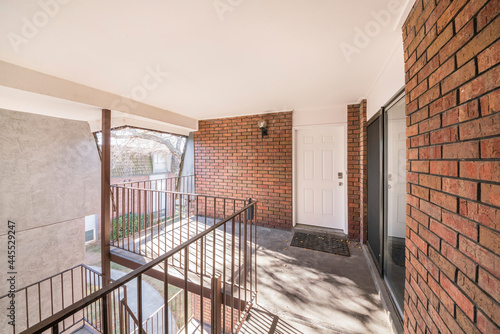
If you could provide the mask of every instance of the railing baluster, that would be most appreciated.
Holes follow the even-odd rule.
[[[254,278],[255,284],[255,304],[257,304],[258,287],[257,286],[258,283],[257,278],[258,277],[257,274],[257,219],[257,203],[254,203],[254,208],[253,206],[254,212],[254,226],[255,254],[254,262],[255,264],[255,280]]]
[[[164,260],[164,275],[165,273],[164,280],[164,319],[163,324],[164,330],[164,334],[169,334],[169,330],[168,332],[169,327],[168,306],[169,295],[168,286],[168,258]]]
[[[226,239],[226,232],[227,230],[226,225],[228,224],[223,224],[223,292],[224,290],[223,299],[223,333],[226,333],[226,308],[227,302],[226,298],[227,294],[226,287]]]
[[[142,334],[143,330],[142,323],[143,325],[143,320],[142,315],[143,317],[142,298],[142,274],[139,274],[137,278],[137,301],[138,319],[138,323],[139,329],[137,333]]]
[[[198,234],[199,222],[199,198],[196,194],[195,198],[196,204],[196,234]],[[196,256],[196,263],[195,267],[196,269],[196,273],[200,273],[198,271],[198,256]],[[196,254],[198,254],[198,241],[196,244]]]
[[[205,236],[200,239],[201,244],[200,245],[200,253],[201,251],[200,261],[201,271],[200,280],[201,294],[200,292],[201,299],[200,308],[201,333],[204,333],[204,309],[203,311],[204,299],[203,295],[204,293],[203,289],[204,283],[204,277],[203,273],[204,259],[204,242]]]
[[[102,314],[101,318],[102,324],[101,330],[102,329],[104,333],[109,333],[108,320],[108,300],[107,295],[104,295],[102,298]]]
[[[231,232],[232,236],[231,247],[231,331],[233,334],[234,330],[234,298],[234,279],[235,251],[235,218],[233,217],[231,221],[232,227]]]
[[[185,248],[184,249],[184,262],[185,260],[184,267],[185,265],[184,272],[184,320],[185,334],[188,334],[188,322],[187,324],[188,318],[188,264],[189,246]]]
[[[38,295],[39,299],[38,297],[39,313],[39,322],[42,321],[41,308],[42,307],[41,302],[41,296],[40,285],[40,281],[38,284]]]
[[[241,227],[242,224],[241,219],[241,214],[239,214],[238,217],[238,227],[239,231],[238,236],[238,265],[238,319],[240,319],[241,315],[241,253],[242,241],[241,232],[242,234]]]
[[[26,306],[25,304],[26,314],[26,318],[27,328],[31,327],[29,325],[29,311],[28,294],[28,289],[25,289],[25,298]]]
[[[243,220],[244,220],[244,250],[243,254],[244,258],[244,291],[245,289],[244,295],[245,305],[246,307],[247,299],[247,249],[248,251],[247,242],[247,217],[246,212],[245,212]]]

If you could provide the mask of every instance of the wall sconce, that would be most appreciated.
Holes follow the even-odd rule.
[[[267,123],[265,120],[260,120],[258,123],[258,127],[260,128],[262,136],[263,139],[264,137],[264,136],[268,135],[267,128],[266,129]]]

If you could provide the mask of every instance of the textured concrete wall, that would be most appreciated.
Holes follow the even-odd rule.
[[[16,222],[16,253],[17,289],[83,262],[85,257],[84,248],[84,216],[99,213],[100,203],[100,162],[94,139],[86,122],[73,121],[19,112],[0,110],[0,216],[0,283],[0,296],[9,290],[6,283],[7,263],[7,220]]]

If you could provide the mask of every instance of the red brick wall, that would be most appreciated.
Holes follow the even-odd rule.
[[[237,326],[240,320],[240,317],[243,312],[244,311],[240,311],[236,308],[232,309],[231,306],[221,306],[223,310],[225,307],[225,317],[221,309],[222,321],[222,329],[226,328],[225,329],[225,333],[231,333],[233,328]],[[194,310],[194,319],[201,323],[201,296],[196,294],[191,294],[193,308]],[[204,324],[210,326],[211,322],[211,298],[203,298],[203,320]],[[208,330],[208,327],[204,328]],[[233,315],[231,318],[231,313]]]
[[[347,139],[348,139],[347,157],[348,161],[347,176],[348,198],[348,238],[359,241],[361,236],[366,243],[366,211],[367,199],[366,184],[367,180],[366,167],[366,109],[367,103],[364,99],[360,104],[348,105],[347,111],[348,127]],[[363,231],[362,236],[359,231]]]
[[[258,200],[257,223],[264,226],[287,229],[292,228],[292,112],[279,113],[220,119],[204,120],[199,122],[199,129],[194,136],[196,188],[196,193],[223,197],[250,198]],[[268,122],[268,135],[263,138],[257,124],[262,118]]]
[[[500,52],[500,0],[463,1],[459,0],[421,0],[416,2],[403,28],[406,79],[407,153],[408,160],[406,266],[404,325],[406,333],[433,333],[498,333],[500,322],[500,233],[500,127],[499,98],[500,69],[498,65]]]

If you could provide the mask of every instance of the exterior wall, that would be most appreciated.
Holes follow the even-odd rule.
[[[366,207],[367,203],[366,198],[367,194],[366,189],[367,180],[366,165],[366,121],[367,103],[364,99],[360,104],[349,105],[347,109],[348,127],[347,138],[348,142],[347,147],[347,159],[348,163],[347,172],[348,200],[348,238],[355,240],[361,240],[366,241],[366,233],[367,229],[366,224]]]
[[[16,225],[16,287],[19,288],[84,262],[85,256],[84,216],[99,213],[100,203],[100,162],[94,139],[86,122],[74,121],[4,110],[0,110],[0,158],[1,162],[0,175],[0,250],[6,255],[7,243],[7,220],[13,221]],[[6,283],[7,261],[2,261],[0,268],[0,280]],[[7,292],[8,285],[1,283],[0,288],[0,296]]]
[[[182,168],[180,175],[183,176],[194,175],[194,134],[192,131],[187,138],[186,146],[183,163]]]
[[[278,113],[199,121],[199,130],[194,135],[196,189],[196,193],[226,197],[232,197],[244,199],[251,198],[258,200],[257,223],[264,226],[286,229],[292,228],[292,112]],[[257,124],[262,118],[268,122],[268,135],[263,138]]]
[[[435,0],[419,0],[414,6],[403,28],[406,80],[407,144],[408,169],[406,235],[406,273],[404,323],[406,333],[438,332],[445,333],[498,333],[500,324],[500,232],[500,92],[499,39],[500,33],[499,0],[463,1]]]
[[[380,74],[377,80],[367,95],[367,100],[370,102],[367,107],[367,120],[368,120],[379,111],[382,106],[390,100],[393,95],[404,87],[405,82],[404,59],[403,51],[401,47],[402,43],[402,38],[400,43],[392,52],[385,67]]]

